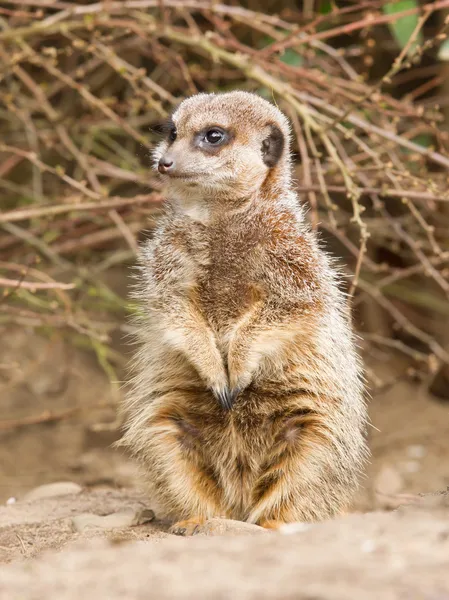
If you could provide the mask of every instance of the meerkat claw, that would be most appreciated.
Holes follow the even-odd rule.
[[[169,532],[174,535],[186,537],[187,536],[192,536],[197,534],[201,525],[204,523],[205,519],[201,517],[193,518],[177,522],[170,527]]]
[[[244,388],[245,387],[238,386],[230,390],[230,393],[232,404],[234,403],[241,391],[242,392]]]
[[[232,408],[233,400],[231,395],[231,391],[229,388],[225,388],[220,390],[215,393],[217,399],[221,405],[225,410],[229,410]]]
[[[231,410],[236,398],[242,389],[238,388],[230,389],[227,387],[222,389],[216,390],[213,392],[220,404],[225,410]]]

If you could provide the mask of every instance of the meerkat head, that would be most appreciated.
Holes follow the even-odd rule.
[[[268,182],[284,185],[290,180],[290,157],[289,144],[290,130],[287,119],[273,104],[254,94],[240,91],[220,94],[200,94],[184,100],[173,114],[166,127],[166,136],[153,153],[154,165],[162,175],[167,185],[166,190],[170,198],[181,202],[237,200],[250,197]]]

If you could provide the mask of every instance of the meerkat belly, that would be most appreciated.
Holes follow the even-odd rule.
[[[269,448],[273,444],[271,428],[263,411],[252,412],[245,408],[246,402],[231,413],[224,411],[210,393],[183,390],[169,393],[161,401],[158,409],[154,411],[149,424],[155,441],[161,438],[175,440],[178,448],[178,458],[183,464],[184,474],[199,478],[203,482],[208,481],[218,492],[221,513],[231,518],[245,519],[253,503],[254,489]],[[174,451],[172,458],[177,455]]]
[[[230,518],[239,519],[245,519],[253,503],[254,488],[261,471],[261,465],[267,452],[267,439],[262,439],[256,431],[249,435],[248,432],[244,432],[233,422],[231,418],[227,425],[221,429],[217,428],[214,432],[212,445],[210,447],[208,459],[215,475],[218,486],[222,493],[222,503],[225,514]]]

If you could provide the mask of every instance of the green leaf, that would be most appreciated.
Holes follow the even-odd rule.
[[[336,6],[334,2],[330,0],[323,0],[320,5],[319,12],[322,15],[329,14]]]
[[[416,28],[418,24],[418,13],[401,17],[388,24],[389,28],[401,49],[404,48]],[[418,0],[401,0],[394,2],[389,2],[382,7],[385,14],[395,14],[415,8],[419,8]],[[416,47],[423,43],[423,35],[421,30],[415,40],[411,45],[408,51],[409,56],[415,53]]]
[[[262,36],[258,41],[257,46],[262,49],[270,45],[276,41],[275,39],[270,36]]]
[[[60,233],[59,231],[50,229],[43,233],[42,238],[44,242],[48,244],[53,242],[54,241],[59,237]]]
[[[281,61],[290,66],[301,66],[303,63],[303,57],[295,51],[294,50],[289,48],[283,54],[280,58]]]
[[[421,133],[423,134],[419,134],[413,138],[412,139],[413,142],[427,148],[429,148],[434,142],[433,136],[430,136],[432,135],[425,133]]]
[[[271,101],[273,97],[273,91],[270,89],[266,87],[261,87],[256,90],[257,94],[261,96],[266,99]]]

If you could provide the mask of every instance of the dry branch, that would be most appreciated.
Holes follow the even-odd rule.
[[[0,188],[3,196],[0,223],[0,265],[31,264],[37,254],[41,260],[25,278],[2,271],[1,284],[21,291],[7,295],[1,302],[1,320],[56,327],[70,327],[90,338],[103,335],[95,326],[105,314],[122,320],[126,303],[97,277],[117,264],[123,255],[128,259],[137,252],[137,238],[152,225],[151,215],[161,207],[160,185],[150,173],[149,149],[155,140],[149,128],[172,110],[187,93],[241,88],[260,93],[278,103],[291,119],[294,149],[299,158],[295,173],[299,191],[312,206],[309,216],[313,227],[323,231],[348,265],[348,289],[358,310],[373,301],[396,330],[389,339],[376,332],[366,332],[368,342],[406,355],[424,370],[431,356],[448,363],[449,353],[443,336],[434,336],[442,306],[449,297],[448,237],[449,225],[449,130],[438,105],[445,72],[434,56],[447,35],[445,19],[449,0],[438,0],[392,14],[384,14],[381,0],[360,0],[334,8],[329,14],[315,14],[309,1],[301,12],[281,8],[279,16],[233,4],[195,0],[132,0],[86,3],[64,1],[10,0],[3,11],[0,33]],[[402,48],[396,47],[387,26],[409,15],[417,15],[417,25]],[[72,285],[55,283],[62,279],[76,282],[73,293],[64,294]],[[335,42],[344,38],[349,44],[340,48]],[[418,66],[423,57],[430,66]]]
[[[154,193],[144,195],[131,198],[112,198],[105,200],[100,200],[97,202],[84,202],[70,203],[62,205],[55,205],[31,209],[13,210],[0,215],[0,223],[11,222],[58,215],[78,211],[100,211],[142,204],[156,204],[161,202],[162,198],[160,194]]]
[[[50,290],[54,289],[69,290],[74,288],[76,284],[65,284],[56,282],[50,283],[43,283],[17,280],[0,277],[0,287],[11,288],[21,288],[31,290]]]

